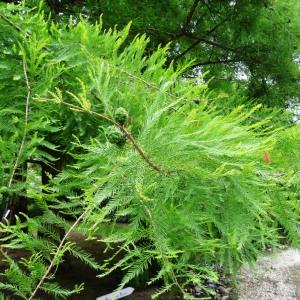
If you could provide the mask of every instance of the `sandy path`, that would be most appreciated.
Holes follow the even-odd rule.
[[[262,258],[257,263],[254,268],[245,267],[242,270],[239,277],[239,284],[237,290],[238,290],[239,300],[300,300],[300,252],[293,249],[288,249]]]

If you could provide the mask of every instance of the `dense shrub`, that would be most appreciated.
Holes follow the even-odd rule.
[[[225,114],[212,104],[205,84],[199,84],[197,78],[183,80],[181,75],[188,66],[165,68],[167,46],[146,57],[144,50],[148,41],[145,36],[137,36],[129,45],[123,45],[129,29],[102,31],[100,22],[93,26],[83,19],[75,21],[71,19],[68,25],[55,25],[39,10],[27,10],[21,6],[8,6],[0,12],[0,62],[0,141],[1,203],[4,215],[1,225],[1,251],[9,264],[4,274],[6,282],[0,283],[0,289],[7,290],[24,299],[33,299],[39,290],[66,298],[84,287],[78,286],[72,291],[64,290],[55,283],[55,272],[67,251],[98,270],[102,277],[119,267],[125,273],[121,286],[142,274],[155,263],[159,269],[149,280],[150,284],[157,281],[165,283],[157,294],[176,288],[187,298],[192,297],[187,291],[188,285],[195,284],[201,287],[205,279],[217,280],[217,267],[221,267],[227,272],[236,272],[242,263],[252,261],[268,247],[276,247],[284,238],[295,245],[299,246],[299,176],[298,153],[288,160],[289,150],[299,143],[299,127],[285,129],[272,127],[271,118],[261,118],[259,105],[250,109],[240,106]],[[116,262],[101,262],[102,267],[87,253],[67,239],[72,230],[80,230],[89,236],[99,238],[117,253],[125,254]],[[30,255],[18,262],[12,260],[7,249],[21,249],[29,251]],[[125,216],[128,221],[126,226],[119,226],[119,219]],[[41,165],[42,174],[37,174],[33,165]],[[26,209],[20,209],[20,201],[26,204]],[[259,114],[258,122],[252,117]],[[66,233],[61,237],[61,228]]]

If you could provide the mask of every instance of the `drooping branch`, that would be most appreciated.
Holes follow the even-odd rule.
[[[153,229],[154,231],[155,232],[159,232],[158,231],[155,220],[154,221],[153,215],[151,209],[144,203],[146,202],[141,201],[142,206],[144,206],[145,210],[147,213]],[[173,269],[171,268],[167,271],[169,271],[169,274],[172,279],[173,283],[175,284],[182,294],[183,295],[187,294],[186,293],[178,281]],[[161,259],[165,261],[166,265],[170,265],[169,259],[164,253],[163,249],[160,248],[162,247],[158,247],[158,249],[160,253]]]
[[[152,169],[158,172],[163,173],[169,174],[175,171],[171,170],[168,170],[160,166],[153,162],[143,149],[138,143],[133,136],[129,130],[109,117],[103,114],[94,111],[88,110],[85,109],[81,107],[64,101],[60,101],[61,104],[71,109],[76,111],[90,114],[99,118],[105,121],[114,125],[120,129],[128,139],[134,147],[136,150],[144,160]],[[37,101],[49,101],[49,99],[40,99]]]
[[[17,167],[23,150],[26,137],[27,133],[28,118],[29,110],[29,103],[31,95],[31,88],[28,77],[27,72],[27,65],[25,59],[25,57],[23,57],[23,71],[26,84],[27,92],[26,100],[25,105],[25,117],[24,122],[25,126],[23,135],[20,146],[15,162],[9,181],[8,186],[9,187],[11,186],[15,172]]]

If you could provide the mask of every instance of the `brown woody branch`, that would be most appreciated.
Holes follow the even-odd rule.
[[[107,116],[103,114],[94,111],[86,110],[80,107],[73,104],[67,102],[61,101],[60,103],[74,110],[81,112],[85,112],[95,116],[105,121],[114,125],[120,129],[125,135],[140,155],[153,170],[163,173],[171,173],[172,171],[173,170],[168,170],[161,167],[153,162],[148,156],[142,148],[137,142],[132,135],[130,131],[129,131],[123,126]]]
[[[208,39],[204,37],[199,37],[194,35],[190,33],[185,33],[185,36],[189,37],[191,39],[198,40],[196,41],[202,42],[215,47],[232,52],[237,53],[235,52],[239,52],[236,49],[226,46],[214,41]]]
[[[185,50],[174,58],[174,60],[177,60],[182,57],[194,48],[200,43],[202,42],[199,40],[198,40]]]
[[[196,39],[196,41],[190,46],[185,50],[177,56],[176,55],[175,60],[177,60],[185,55],[199,44],[203,42],[205,43],[221,49],[236,53],[239,52],[235,49],[225,46],[218,43],[207,39],[203,37],[195,37],[191,34],[187,33],[185,33],[185,35],[193,39]],[[208,63],[203,63],[206,64],[210,64]],[[202,63],[198,64],[201,65],[201,64]]]
[[[190,9],[185,22],[183,26],[183,31],[186,31],[192,19],[197,7],[201,0],[195,0],[193,4]]]
[[[167,40],[166,39],[166,44],[180,37],[184,36],[187,31],[188,33],[188,26],[189,26],[195,12],[197,7],[201,0],[194,0],[193,4],[190,9],[188,13],[185,21],[181,29],[174,33],[169,34],[169,36]]]
[[[217,30],[217,29],[231,18],[231,15],[229,16],[228,17],[224,19],[213,27],[206,32],[206,35],[212,34],[213,32]]]
[[[223,64],[228,64],[238,62],[241,60],[231,59],[226,59],[228,60],[224,59],[226,60],[219,60],[200,62],[192,65],[191,68],[197,67],[200,66],[210,65]]]

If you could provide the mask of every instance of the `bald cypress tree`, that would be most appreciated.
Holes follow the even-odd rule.
[[[29,9],[25,4],[3,6],[0,12],[0,42],[2,46],[0,69],[0,140],[1,204],[4,209],[0,229],[1,253],[7,263],[0,289],[23,299],[37,299],[46,293],[58,298],[67,298],[83,290],[80,284],[72,290],[63,289],[55,281],[56,272],[67,252],[98,271],[100,276],[106,276],[115,270],[122,270],[124,276],[120,284],[121,288],[146,272],[155,263],[157,272],[149,274],[148,284],[161,283],[161,288],[154,297],[173,289],[187,299],[193,299],[189,287],[195,285],[211,296],[214,292],[206,289],[205,280],[216,281],[220,268],[229,273],[236,273],[242,263],[252,261],[268,247],[277,247],[284,238],[289,243],[299,247],[299,152],[299,126],[284,129],[271,119],[277,117],[273,111],[267,119],[260,105],[229,107],[226,114],[216,106],[210,90],[201,76],[183,76],[194,62],[176,66],[167,64],[171,45],[148,52],[152,46],[145,35],[130,37],[130,24],[121,29],[105,30],[101,19],[94,24],[85,18],[71,18],[66,22],[54,22],[46,13],[47,5],[42,1],[39,7]],[[86,237],[99,239],[113,250],[111,260],[97,263],[94,258],[69,239],[71,231],[81,231]],[[17,262],[9,255],[14,249],[26,249],[26,256]],[[26,199],[28,211],[12,210],[13,205],[20,203],[21,199]],[[48,166],[44,181],[32,165]],[[119,220],[125,216],[129,222],[120,227]]]

